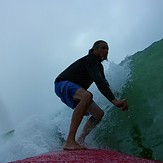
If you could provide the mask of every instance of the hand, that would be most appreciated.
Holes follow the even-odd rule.
[[[119,108],[123,109],[121,110],[123,111],[127,111],[128,109],[128,104],[126,100],[125,99],[121,100],[114,99],[113,101],[112,99],[112,103]]]

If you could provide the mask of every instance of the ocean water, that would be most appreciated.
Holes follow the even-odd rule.
[[[145,158],[154,159],[163,161],[163,132],[162,128],[163,116],[162,104],[163,92],[163,48],[163,39],[153,44],[142,52],[139,52],[127,58],[118,65],[112,62],[105,63],[105,71],[106,77],[109,82],[112,89],[117,98],[126,98],[130,106],[128,112],[123,112],[119,109],[115,107],[104,98],[97,89],[95,85],[92,85],[90,89],[93,93],[95,102],[104,109],[105,113],[104,119],[101,122],[86,139],[86,142],[89,148],[114,149],[129,154]],[[33,116],[28,119],[26,119],[20,124],[15,127],[14,130],[0,135],[0,162],[3,163],[37,155],[39,154],[48,152],[54,150],[61,149],[65,141],[68,132],[72,111],[65,106],[65,107],[45,115]],[[79,134],[87,118],[86,116],[82,122],[78,134]]]
[[[128,60],[130,60],[131,77],[122,93],[122,98],[126,98],[129,104],[129,111],[125,113],[120,111],[113,107],[106,116],[100,128],[97,129],[95,135],[96,141],[100,148],[108,148],[116,149],[121,152],[145,158],[159,160],[163,160],[163,126],[162,128],[163,120],[163,108],[162,104],[163,100],[163,40],[154,43],[149,47],[144,50],[133,55],[125,59],[121,64],[123,65]]]

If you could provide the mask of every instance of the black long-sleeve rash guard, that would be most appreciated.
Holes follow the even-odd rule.
[[[63,81],[67,80],[75,83],[86,89],[88,89],[90,85],[94,82],[96,82],[95,83],[102,94],[110,101],[111,101],[116,98],[115,97],[109,87],[109,84],[106,79],[104,74],[104,70],[103,65],[102,65],[100,60],[93,54],[89,54],[81,58],[73,63],[67,68],[56,78],[55,82]]]

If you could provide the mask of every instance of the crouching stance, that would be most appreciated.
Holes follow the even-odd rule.
[[[88,55],[85,56],[76,61],[72,64],[66,69],[56,78],[55,83],[55,92],[66,105],[74,109],[72,116],[69,132],[64,147],[65,150],[87,149],[83,144],[86,137],[90,132],[101,120],[104,115],[103,110],[93,101],[93,97],[92,93],[87,90],[94,81],[100,92],[111,102],[116,106],[120,108],[124,111],[128,109],[127,101],[121,100],[117,100],[110,89],[109,84],[105,78],[103,66],[102,66],[101,62],[107,59],[109,47],[105,41],[100,40],[95,42],[93,46],[89,51]],[[76,140],[76,134],[79,126],[85,114],[90,116],[89,120],[87,121],[77,141]]]

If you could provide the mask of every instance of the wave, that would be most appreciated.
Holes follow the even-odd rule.
[[[86,141],[89,147],[103,148],[107,149],[111,148],[125,153],[150,159],[163,160],[162,152],[163,150],[163,131],[161,126],[163,119],[162,101],[163,87],[163,64],[162,66],[163,58],[163,40],[160,40],[144,50],[128,57],[118,65],[112,62],[109,62],[106,72],[106,77],[109,82],[112,89],[117,98],[126,98],[129,104],[129,112],[123,112],[115,107],[110,103],[100,94],[95,85],[90,88],[94,95],[94,99],[98,105],[104,109],[105,113],[104,119],[100,123],[87,138]],[[66,138],[71,118],[72,110],[65,107],[61,108],[61,109],[44,116],[34,116],[29,119],[27,119],[15,127],[13,131],[0,136],[0,162],[4,162],[17,160],[62,148]],[[79,133],[87,119],[85,117],[79,129]]]
[[[131,77],[129,81],[128,80],[127,86],[124,90],[122,94],[122,98],[126,98],[129,104],[129,112],[124,113],[115,108],[111,109],[107,115],[106,115],[104,120],[100,127],[96,131],[96,138],[98,145],[102,148],[111,148],[116,149],[124,153],[146,158],[150,159],[163,160],[163,154],[162,156],[163,148],[163,129],[162,131],[163,117],[162,100],[163,94],[163,40],[154,43],[146,49],[126,58],[121,64],[125,64],[130,59]]]

